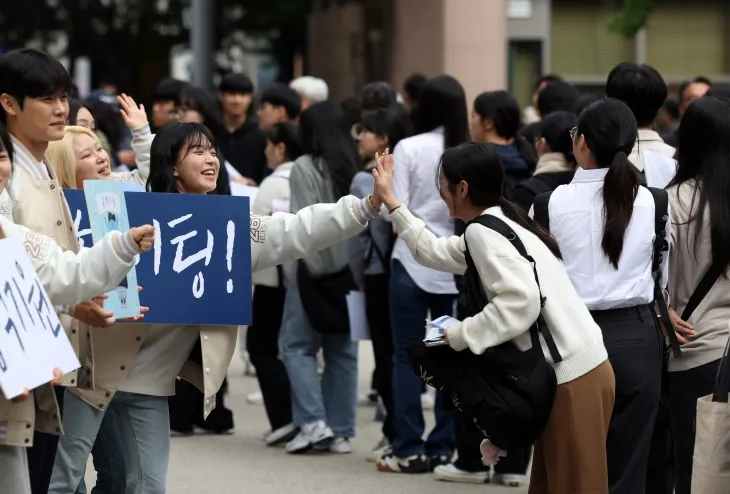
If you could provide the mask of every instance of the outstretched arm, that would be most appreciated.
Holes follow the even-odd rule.
[[[250,223],[252,271],[256,271],[297,259],[345,240],[361,232],[369,220],[378,215],[378,210],[373,207],[368,198],[358,199],[353,196],[345,196],[334,204],[317,204],[300,209],[296,214],[277,213],[272,216],[251,216]]]
[[[48,294],[53,305],[76,304],[116,288],[134,265],[134,256],[150,249],[154,238],[154,227],[146,226],[133,229],[125,233],[111,232],[100,242],[88,249],[83,249],[77,254],[61,249],[52,238],[39,234],[21,226],[0,218],[0,224],[7,237],[14,236],[18,237],[28,255],[41,283]]]

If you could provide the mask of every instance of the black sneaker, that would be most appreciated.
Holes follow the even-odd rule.
[[[451,457],[443,455],[435,455],[429,457],[429,463],[430,471],[435,470],[438,466],[447,465],[451,463]]]
[[[416,474],[425,473],[429,473],[433,470],[430,468],[429,459],[424,455],[415,455],[405,458],[399,458],[392,454],[386,454],[377,460],[376,465],[379,471],[388,472]]]

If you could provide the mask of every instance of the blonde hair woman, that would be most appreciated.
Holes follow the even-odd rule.
[[[136,155],[137,169],[130,172],[112,173],[112,162],[99,137],[90,129],[82,126],[74,125],[65,127],[64,136],[61,140],[50,143],[46,155],[63,188],[74,189],[83,189],[83,180],[102,180],[111,179],[145,185],[149,172],[149,159],[150,147],[154,136],[150,130],[143,105],[138,106],[132,98],[121,94],[118,98],[122,116],[133,137],[132,147]]]

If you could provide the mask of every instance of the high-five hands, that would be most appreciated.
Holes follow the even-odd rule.
[[[375,157],[376,166],[372,171],[375,182],[373,197],[379,199],[386,207],[390,213],[391,213],[401,205],[395,196],[393,192],[394,160],[388,149],[382,155],[377,153]]]
[[[148,124],[148,120],[144,105],[137,105],[133,98],[125,94],[122,94],[116,97],[120,107],[120,113],[125,123],[130,130],[136,130],[144,127]]]

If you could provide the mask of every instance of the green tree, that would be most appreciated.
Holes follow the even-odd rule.
[[[654,0],[623,0],[622,10],[609,21],[609,29],[612,31],[629,38],[635,36],[647,23],[652,11]]]

